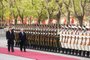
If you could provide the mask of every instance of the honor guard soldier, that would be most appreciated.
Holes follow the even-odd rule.
[[[64,53],[65,49],[65,44],[64,43],[65,37],[64,33],[65,33],[64,29],[65,30],[63,25],[61,25],[61,29],[60,36],[61,36],[60,39],[61,43],[62,53]]]
[[[15,45],[15,46],[19,46],[19,34],[18,36],[19,31],[18,26],[19,28],[18,24],[16,27],[15,25],[15,31],[14,31],[16,44]]]
[[[86,43],[87,49],[87,53],[86,51],[87,57],[89,57],[90,59],[90,33],[88,33],[88,37]]]

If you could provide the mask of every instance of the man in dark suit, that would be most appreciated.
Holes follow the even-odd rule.
[[[10,53],[10,49],[11,47],[11,51],[14,52],[14,41],[15,37],[14,33],[10,27],[9,29],[6,33],[6,38],[8,41],[7,40],[8,46],[8,50]]]
[[[20,44],[20,50],[21,52],[23,47],[24,48],[24,52],[26,52],[26,34],[23,30],[22,28],[19,34]]]

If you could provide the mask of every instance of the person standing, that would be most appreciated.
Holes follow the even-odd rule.
[[[14,51],[14,43],[15,37],[14,33],[10,27],[9,29],[6,33],[6,38],[8,41],[7,40],[8,48],[8,52],[10,52],[10,48],[13,53]]]
[[[26,34],[23,29],[21,29],[19,35],[20,45],[20,49],[21,53],[23,48],[24,48],[24,52],[26,52]]]

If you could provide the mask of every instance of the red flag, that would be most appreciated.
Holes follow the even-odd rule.
[[[23,23],[26,24],[27,24],[27,17],[24,17]]]
[[[64,19],[64,24],[66,24],[66,19]]]
[[[46,24],[45,19],[44,21],[43,19],[42,24]]]
[[[74,24],[74,18],[71,19],[71,24]]]

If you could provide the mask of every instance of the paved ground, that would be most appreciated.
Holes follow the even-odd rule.
[[[0,54],[0,60],[36,60],[34,59],[30,59],[21,57],[15,56],[4,54]]]
[[[77,58],[81,60],[90,60],[89,58],[85,58],[85,57],[71,56],[71,55],[60,54],[60,53],[52,53],[52,52],[38,51],[38,50],[27,49],[27,51],[35,51],[35,52],[45,53],[45,54],[52,54],[52,55],[65,56],[65,57],[73,57],[73,58]],[[24,57],[12,56],[12,55],[0,54],[0,60],[33,60],[33,59],[23,58]],[[5,37],[5,30],[0,30],[0,47],[7,47],[7,41]],[[18,48],[15,48],[15,49],[18,49]],[[34,60],[36,60],[34,59]],[[4,57],[5,57],[5,58]]]

